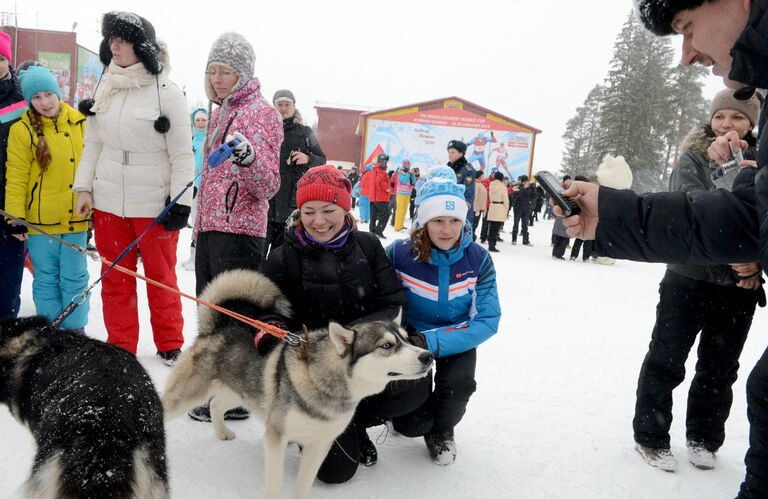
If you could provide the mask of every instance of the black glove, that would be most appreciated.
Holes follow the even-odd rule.
[[[186,227],[191,210],[189,206],[177,204],[173,205],[166,215],[160,222],[167,231],[177,231]],[[170,203],[170,197],[166,201],[166,206]]]
[[[6,229],[9,234],[24,234],[28,232],[28,228],[25,226],[17,222],[11,222],[6,225]]]
[[[417,333],[408,337],[411,344],[415,346],[423,349],[428,350],[426,340],[423,334]]]

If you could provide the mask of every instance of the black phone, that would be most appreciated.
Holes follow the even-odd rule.
[[[580,213],[580,207],[571,199],[563,195],[564,189],[561,183],[548,171],[543,170],[536,173],[534,176],[538,182],[561,209],[566,217]]]

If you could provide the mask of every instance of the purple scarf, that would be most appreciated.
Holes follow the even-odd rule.
[[[351,224],[346,218],[342,229],[330,240],[326,242],[319,241],[311,236],[308,232],[297,227],[293,230],[296,236],[301,245],[306,246],[313,246],[325,249],[333,250],[337,250],[345,246],[351,230]]]

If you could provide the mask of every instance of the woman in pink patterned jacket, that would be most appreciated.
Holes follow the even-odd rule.
[[[214,43],[209,54],[206,71],[205,88],[211,103],[219,106],[210,116],[205,145],[205,161],[198,199],[198,208],[195,225],[196,249],[195,263],[196,287],[198,295],[214,277],[223,271],[240,268],[260,270],[268,213],[268,201],[278,190],[280,183],[278,158],[283,136],[282,120],[277,112],[262,96],[260,82],[254,75],[255,54],[249,42],[239,33],[229,32],[221,35]],[[214,168],[207,164],[208,155],[233,137],[239,139],[240,143],[225,161]]]

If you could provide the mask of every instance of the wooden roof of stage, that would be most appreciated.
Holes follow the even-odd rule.
[[[371,118],[384,119],[390,116],[427,111],[438,109],[455,108],[470,112],[496,121],[507,122],[507,124],[525,129],[535,134],[543,133],[541,130],[461,98],[454,96],[448,97],[370,112],[362,113],[360,117],[361,122]]]

